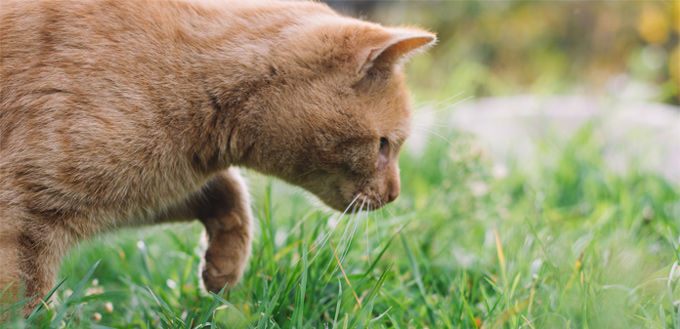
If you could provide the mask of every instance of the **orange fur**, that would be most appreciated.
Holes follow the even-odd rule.
[[[310,2],[139,1],[3,0],[0,4],[0,289],[12,282],[15,298],[20,280],[25,282],[27,295],[38,295],[26,308],[28,312],[53,285],[60,259],[75,241],[116,227],[198,219],[204,223],[210,239],[202,274],[207,288],[216,292],[227,282],[231,287],[240,278],[250,252],[251,216],[246,188],[234,166],[248,167],[306,188],[334,209],[343,210],[359,195],[375,209],[396,198],[400,187],[397,160],[399,151],[410,130],[409,98],[400,68],[405,59],[436,41],[434,34],[415,28],[390,28],[341,16],[322,4]]]

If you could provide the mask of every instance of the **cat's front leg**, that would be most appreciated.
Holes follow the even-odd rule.
[[[195,192],[182,201],[169,207],[157,215],[152,223],[158,223],[184,221],[199,219],[205,226],[208,239],[208,246],[200,270],[206,289],[217,293],[227,284],[227,289],[233,288],[240,279],[250,256],[251,246],[252,214],[250,208],[250,202],[245,183],[237,168],[230,168],[217,174]]]
[[[246,185],[236,168],[230,168],[229,170],[219,173],[203,187],[197,199],[193,204],[194,210],[201,222],[205,225],[208,239],[208,246],[201,270],[202,278],[207,290],[218,293],[226,284],[229,290],[240,280],[251,252],[251,243],[252,217]]]
[[[45,219],[26,216],[7,218],[16,222],[1,222],[0,233],[0,291],[7,289],[0,299],[0,309],[25,298],[32,298],[24,304],[23,315],[28,317],[34,308],[41,304],[44,298],[54,285],[59,263],[70,244],[71,235],[67,232],[58,227],[46,224]],[[0,315],[0,322],[10,316],[9,312]]]

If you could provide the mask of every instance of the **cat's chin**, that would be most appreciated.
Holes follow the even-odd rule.
[[[363,186],[356,186],[355,182],[347,181],[343,181],[339,183],[335,182],[308,186],[301,186],[305,190],[311,203],[324,208],[342,213],[349,214],[357,213],[363,211],[373,211],[382,208],[387,202],[383,199],[369,187]],[[319,189],[322,184],[325,188]]]
[[[383,207],[385,204],[362,193],[358,193],[352,198],[345,202],[338,200],[334,200],[330,202],[326,200],[321,200],[324,204],[334,210],[342,213],[351,214],[363,211],[374,211],[379,209]]]

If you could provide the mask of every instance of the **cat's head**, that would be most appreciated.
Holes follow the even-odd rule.
[[[362,209],[377,209],[394,200],[400,193],[398,155],[411,130],[411,113],[409,92],[406,88],[401,68],[406,59],[433,44],[436,39],[435,34],[416,28],[391,28],[339,16],[322,15],[310,18],[305,23],[282,32],[283,38],[267,67],[269,82],[249,104],[247,121],[256,140],[245,153],[244,165],[274,175],[308,190],[334,209],[351,212]]]

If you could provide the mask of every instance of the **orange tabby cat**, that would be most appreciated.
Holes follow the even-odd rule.
[[[251,249],[251,214],[246,186],[234,166],[242,166],[277,177],[311,191],[329,206],[342,211],[356,198],[375,209],[397,198],[400,188],[397,161],[399,151],[410,130],[409,98],[400,67],[406,58],[434,43],[435,35],[417,28],[390,28],[341,16],[322,4],[310,2],[245,2],[154,1],[3,0],[0,4],[0,290],[10,284],[15,298],[23,281],[27,296],[38,295],[26,307],[27,312],[52,288],[61,258],[75,241],[118,227],[200,219],[210,238],[201,275],[207,289],[218,292],[227,282],[231,288],[241,276]]]

